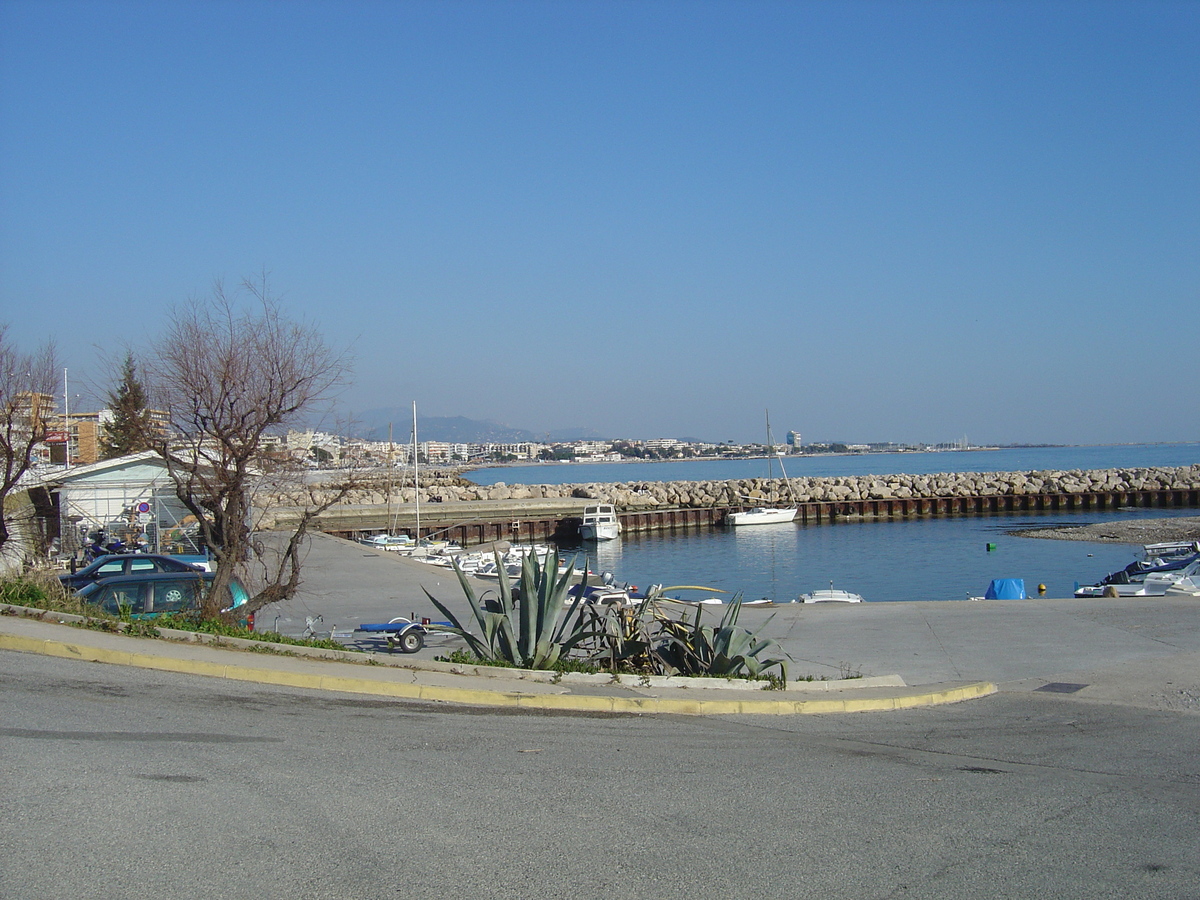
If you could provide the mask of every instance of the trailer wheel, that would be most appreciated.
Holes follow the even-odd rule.
[[[422,649],[424,645],[423,635],[418,629],[412,629],[398,636],[397,642],[402,652],[407,653],[414,653]]]

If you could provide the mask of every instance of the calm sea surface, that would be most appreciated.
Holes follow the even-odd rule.
[[[1006,533],[1023,528],[1200,514],[1198,510],[1134,509],[1116,512],[845,522],[829,525],[789,524],[740,528],[709,528],[622,537],[618,540],[574,549],[589,555],[590,567],[643,587],[651,583],[701,585],[744,594],[747,599],[789,600],[806,591],[834,586],[862,594],[867,601],[946,600],[982,596],[992,578],[1022,578],[1031,597],[1043,582],[1050,597],[1070,596],[1076,583],[1089,584],[1133,560],[1134,546],[1024,538]],[[788,473],[792,477],[966,471],[1021,471],[1179,466],[1200,463],[1200,444],[1033,449],[824,457],[787,460]],[[541,465],[484,470],[471,474],[478,483],[577,483],[724,479],[765,475],[764,459],[703,462]]]
[[[815,477],[962,472],[1024,471],[1185,466],[1200,463],[1200,443],[1010,449],[967,451],[786,457],[784,463],[789,477]],[[487,468],[469,472],[466,477],[477,484],[545,484],[647,482],[722,480],[767,477],[767,459],[732,459],[659,462],[585,463],[553,463]],[[779,476],[778,463],[773,463],[774,475]]]
[[[1091,584],[1133,560],[1135,546],[1026,538],[1006,533],[1020,528],[1200,514],[1199,510],[1141,509],[1110,513],[998,516],[880,521],[868,520],[822,525],[787,524],[738,528],[711,528],[623,536],[618,540],[562,550],[588,555],[593,571],[612,571],[618,580],[635,584],[702,585],[744,594],[745,599],[768,598],[782,603],[802,593],[833,586],[861,594],[867,601],[951,600],[983,595],[992,578],[1022,578],[1031,597],[1042,582],[1051,598],[1071,596],[1076,583]]]

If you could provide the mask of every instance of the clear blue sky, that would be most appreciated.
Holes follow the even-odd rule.
[[[315,323],[335,346],[353,345],[357,379],[342,399],[350,411],[418,402],[422,414],[484,418],[535,431],[585,425],[609,437],[756,440],[767,407],[777,435],[794,428],[807,440],[1029,442],[1200,441],[1196,341],[1200,327],[1200,3],[1194,2],[512,2],[0,2],[0,316],[20,343],[56,337],[77,391],[102,389],[101,355],[160,331],[171,307],[265,270],[292,315]]]

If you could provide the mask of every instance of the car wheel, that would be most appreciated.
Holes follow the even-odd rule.
[[[416,629],[412,629],[398,636],[398,644],[402,652],[407,653],[414,653],[420,650],[424,645],[423,634]]]
[[[165,601],[169,604],[175,606],[181,604],[184,598],[183,592],[179,588],[168,589],[165,595]]]

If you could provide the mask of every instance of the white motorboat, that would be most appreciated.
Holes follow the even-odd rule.
[[[1147,572],[1140,582],[1103,584],[1081,587],[1075,591],[1076,598],[1099,597],[1144,597],[1163,596],[1178,585],[1181,592],[1188,591],[1191,586],[1200,587],[1200,559],[1195,559],[1188,565],[1179,569]]]
[[[416,542],[408,534],[378,534],[365,538],[361,538],[359,542],[367,546],[377,549],[396,550],[414,547]]]
[[[1179,581],[1167,587],[1164,593],[1165,597],[1186,597],[1196,599],[1200,599],[1200,574],[1182,577]]]
[[[765,525],[792,522],[799,511],[793,497],[789,506],[778,507],[756,506],[750,509],[726,514],[725,523],[731,526]],[[768,414],[766,422],[768,465],[768,478],[774,477],[770,462],[774,459],[778,459],[782,475],[789,497],[791,497],[791,486],[782,462],[776,455]]]
[[[514,544],[500,559],[498,567],[494,556],[477,567],[473,573],[476,577],[499,580],[501,571],[510,579],[520,579],[525,557],[533,554],[543,569],[552,566],[556,578],[566,574],[570,565],[568,561],[559,557],[555,549],[544,545],[523,546]],[[575,573],[582,576],[586,573],[580,569]]]
[[[1137,560],[1124,568],[1110,574],[1097,584],[1077,587],[1073,596],[1080,598],[1111,596],[1155,596],[1163,594],[1167,588],[1179,580],[1182,572],[1195,566],[1200,560],[1200,542],[1189,541],[1145,545]]]
[[[621,527],[614,505],[609,504],[599,504],[584,507],[579,533],[584,541],[604,541],[616,539],[620,535]]]
[[[858,594],[834,588],[831,580],[829,589],[816,590],[800,595],[795,602],[806,603],[820,603],[825,602],[848,603],[859,603],[864,602],[864,598]]]
[[[1164,596],[1170,590],[1178,586],[1182,592],[1191,588],[1200,587],[1200,560],[1196,560],[1184,568],[1172,571],[1147,572],[1141,584],[1108,585],[1107,588],[1115,588],[1119,597],[1141,597]]]

